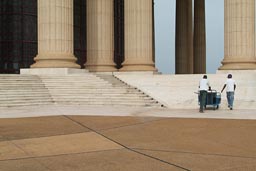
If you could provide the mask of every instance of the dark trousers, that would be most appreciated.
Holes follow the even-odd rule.
[[[201,90],[200,93],[199,97],[200,105],[200,111],[203,111],[204,107],[206,103],[206,101],[207,91],[203,90]]]

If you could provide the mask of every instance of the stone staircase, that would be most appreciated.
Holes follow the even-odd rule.
[[[126,90],[125,94],[122,95],[122,98],[125,98],[129,100],[129,104],[130,103],[135,106],[137,105],[142,106],[159,106],[163,107],[164,106],[157,101],[140,90],[129,85],[125,83],[113,75],[107,74],[97,74],[97,76],[111,84],[111,86],[115,89],[122,89]]]
[[[50,94],[48,90],[44,85],[41,80],[38,76],[12,75],[2,75],[1,73],[0,78],[0,107],[9,107],[18,106],[39,105],[44,105],[53,104],[53,101]]]
[[[158,102],[136,89],[126,85],[111,75],[102,74],[97,76],[91,73],[86,73],[84,74],[58,75],[0,75],[0,107],[26,106],[29,105],[46,105],[51,104],[74,105],[108,105],[121,106],[119,105],[128,106],[148,106],[157,107],[162,106]]]

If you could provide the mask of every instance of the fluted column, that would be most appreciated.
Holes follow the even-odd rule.
[[[176,3],[176,40],[175,45],[176,53],[175,57],[176,61],[176,74],[193,74],[193,40],[192,19],[192,0],[177,0]]]
[[[125,0],[125,62],[124,60],[122,71],[155,71],[155,65],[153,61],[153,42],[152,44],[153,39],[152,34],[153,30],[152,13],[153,12],[152,7],[152,0]]]
[[[116,71],[114,60],[114,13],[113,8],[114,4],[113,0],[87,0],[87,63],[85,64],[85,68],[91,71]]]
[[[193,61],[194,67],[194,74],[201,74],[206,73],[206,36],[205,17],[205,0],[194,0],[194,45],[193,43],[194,49],[193,51],[194,55],[194,63]]]
[[[225,0],[225,54],[224,59],[222,62],[223,66],[218,69],[222,70],[243,70],[256,69],[255,46],[255,0]]]
[[[38,0],[38,54],[34,60],[37,61],[30,67],[35,68],[80,68],[80,66],[76,64],[76,59],[73,54],[73,0]]]

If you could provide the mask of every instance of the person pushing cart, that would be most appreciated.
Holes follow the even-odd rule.
[[[199,96],[200,108],[199,112],[203,113],[204,112],[204,108],[206,104],[206,101],[207,91],[212,89],[211,88],[211,87],[209,82],[207,78],[207,75],[204,75],[202,79],[200,80],[199,85]]]
[[[216,91],[217,90],[212,90],[209,82],[207,78],[207,75],[204,75],[202,79],[200,80],[199,85],[199,93],[198,98],[200,107],[199,112],[203,113],[207,105],[208,105],[212,106],[214,110],[219,108],[219,107],[221,100],[221,93]]]

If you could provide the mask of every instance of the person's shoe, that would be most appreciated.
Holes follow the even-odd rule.
[[[230,105],[228,105],[228,108],[230,108]]]
[[[204,111],[203,110],[199,110],[200,113],[204,113]]]
[[[230,107],[230,110],[233,110],[233,107]]]

